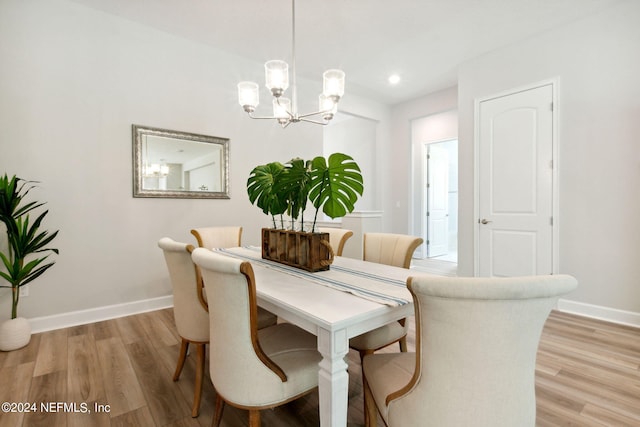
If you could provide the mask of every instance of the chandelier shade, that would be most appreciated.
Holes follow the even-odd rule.
[[[239,103],[251,119],[274,119],[284,128],[290,124],[302,121],[324,125],[328,124],[337,112],[337,106],[345,91],[345,74],[342,70],[334,69],[327,70],[323,74],[323,91],[319,98],[319,111],[299,115],[297,104],[295,38],[295,0],[292,0],[292,48],[291,79],[290,83],[290,68],[288,63],[282,60],[271,60],[265,63],[265,85],[272,95],[273,116],[255,116],[254,113],[259,103],[259,86],[256,82],[243,81],[238,84],[238,95]],[[291,98],[282,97],[289,87],[291,82]]]
[[[337,103],[332,98],[322,94],[319,97],[319,109],[322,113],[322,115],[324,120],[331,120],[337,111]]]
[[[336,103],[344,94],[345,78],[345,74],[343,71],[335,69],[324,71],[323,76],[323,94],[327,97],[334,99]]]
[[[287,98],[277,98],[272,100],[273,106],[273,114],[277,121],[282,124],[291,119],[291,100]]]
[[[280,97],[289,86],[288,64],[284,61],[280,60],[269,60],[265,65],[265,85],[272,93],[274,97]]]
[[[246,112],[253,112],[259,103],[259,85],[256,83],[247,81],[243,81],[238,84],[238,92],[239,102]]]

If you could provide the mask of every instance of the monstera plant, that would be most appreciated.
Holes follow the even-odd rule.
[[[326,158],[319,156],[310,161],[296,158],[284,164],[276,162],[258,166],[253,169],[247,181],[247,191],[251,202],[261,209],[264,213],[272,216],[274,229],[277,225],[276,218],[280,217],[280,227],[284,228],[284,214],[291,218],[291,228],[293,229],[298,218],[301,228],[304,223],[304,212],[309,200],[315,209],[311,232],[315,232],[317,217],[320,210],[333,219],[342,217],[353,210],[356,202],[363,193],[363,181],[360,169],[352,157],[342,153],[335,153]]]
[[[11,319],[0,326],[0,349],[7,350],[18,348],[27,344],[30,338],[30,328],[27,319],[17,317],[17,311],[21,287],[33,281],[54,265],[54,261],[46,262],[51,252],[58,254],[58,249],[47,247],[57,235],[58,231],[51,233],[39,230],[48,212],[47,210],[40,212],[32,222],[29,214],[43,206],[43,202],[32,201],[28,202],[24,200],[27,195],[34,187],[33,183],[14,176],[10,178],[5,174],[0,180],[0,222],[6,230],[6,247],[0,247],[0,258],[3,262],[0,266],[0,287],[10,288],[12,297]],[[20,330],[20,336],[16,330]],[[1,283],[6,281],[7,285]]]

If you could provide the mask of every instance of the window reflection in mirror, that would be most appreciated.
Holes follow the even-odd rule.
[[[133,125],[134,163],[134,197],[206,198],[229,198],[228,189],[228,139],[210,136]]]

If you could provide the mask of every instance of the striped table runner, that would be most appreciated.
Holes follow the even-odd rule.
[[[251,262],[254,267],[259,266],[279,271],[309,281],[326,286],[386,305],[391,306],[405,305],[412,301],[411,295],[406,287],[406,279],[410,274],[409,270],[400,269],[386,266],[382,267],[375,265],[380,270],[393,270],[393,274],[386,274],[382,271],[372,271],[358,264],[357,266],[336,265],[337,260],[331,265],[330,270],[311,273],[300,269],[261,258],[260,248],[255,247],[241,247],[237,248],[216,248],[214,251],[239,259]]]

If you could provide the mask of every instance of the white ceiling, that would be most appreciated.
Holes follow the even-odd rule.
[[[342,68],[347,76],[346,90],[390,104],[394,104],[456,85],[458,66],[471,58],[603,10],[624,0],[316,0],[297,0],[296,5],[297,75],[319,81],[325,68]],[[291,0],[72,0],[78,3],[227,51],[261,63],[271,59],[283,59],[289,62],[291,54]],[[397,72],[403,80],[396,87],[390,87],[386,77]],[[257,74],[252,69],[250,76]]]

